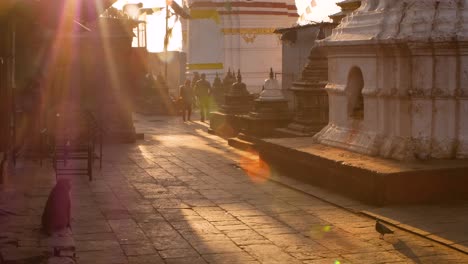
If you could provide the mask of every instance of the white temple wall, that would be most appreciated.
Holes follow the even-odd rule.
[[[205,73],[210,80],[214,79],[215,73],[221,69],[202,69],[207,65],[211,65],[222,64],[224,60],[224,47],[225,47],[223,34],[221,30],[221,24],[217,24],[213,19],[197,19],[190,22],[188,26],[188,32],[189,36],[188,41],[188,48],[187,59],[189,63],[188,66],[189,72],[194,72],[196,71]]]
[[[193,16],[188,23],[188,65],[189,73],[196,71],[206,73],[209,80],[213,80],[216,71],[222,76],[227,72],[229,68],[233,71],[241,70],[243,80],[250,92],[260,92],[264,81],[268,77],[270,66],[276,72],[282,72],[281,45],[278,35],[274,33],[275,29],[292,26],[297,21],[297,14],[293,0],[256,1],[252,2],[238,1],[217,1],[189,0],[189,5]]]

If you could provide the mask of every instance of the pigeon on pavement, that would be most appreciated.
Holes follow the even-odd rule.
[[[394,232],[384,225],[377,220],[375,226],[376,231],[379,233],[380,233],[380,239],[383,239],[385,234],[393,234]]]

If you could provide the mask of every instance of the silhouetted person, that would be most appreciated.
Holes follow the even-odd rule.
[[[206,80],[206,76],[205,74],[201,74],[201,80],[197,81],[196,85],[195,86],[195,94],[196,94],[199,105],[200,110],[201,120],[203,123],[205,121],[205,117],[208,118],[209,110],[210,97],[211,87],[210,83]]]
[[[182,113],[183,121],[186,121],[186,115],[187,113],[187,118],[189,122],[191,119],[192,106],[193,102],[194,94],[193,96],[193,91],[190,80],[187,79],[184,84],[180,86],[179,94],[181,101]]]
[[[200,80],[200,76],[198,72],[194,72],[193,75],[192,82],[191,82],[193,90],[195,87],[196,83]]]

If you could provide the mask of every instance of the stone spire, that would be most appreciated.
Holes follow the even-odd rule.
[[[237,82],[240,83],[242,82],[242,78],[241,74],[240,69],[238,69],[237,78]]]
[[[361,6],[361,0],[346,0],[335,4],[341,7],[341,11],[332,15],[328,16],[333,20],[333,23],[337,24],[341,23],[342,19],[357,9]]]

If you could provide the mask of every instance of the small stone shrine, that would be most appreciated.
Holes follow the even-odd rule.
[[[239,69],[236,80],[238,80],[230,86],[231,87],[225,95],[225,103],[222,107],[222,111],[229,114],[244,114],[250,111],[252,103],[252,95],[248,91],[246,85],[242,81],[242,77]]]
[[[328,62],[323,50],[315,45],[310,52],[309,63],[303,70],[301,80],[294,82],[293,86],[290,90],[294,93],[296,104],[296,112],[293,121],[285,128],[280,128],[275,131],[278,136],[294,137],[301,136],[312,136],[328,124],[328,96],[325,90],[328,79]]]
[[[235,74],[231,73],[231,71],[232,70],[228,69],[228,72],[223,80],[224,94],[228,92],[231,88],[232,84],[236,82]],[[224,98],[223,99],[224,101]]]
[[[291,115],[288,106],[288,102],[284,95],[278,82],[274,77],[273,68],[270,69],[269,79],[266,79],[263,88],[263,90],[258,98],[254,100],[253,110],[247,115],[243,117],[244,130],[243,131],[247,136],[264,137],[270,136],[275,128],[287,126],[291,119]]]
[[[215,107],[215,109],[218,109],[218,106],[220,106],[224,104],[224,95],[225,93],[224,86],[217,72],[216,75],[212,85],[212,95],[214,99]]]
[[[169,88],[164,77],[159,73],[155,79],[152,73],[148,73],[145,77],[143,85],[143,92],[140,96],[135,107],[137,112],[145,114],[161,114],[159,115],[175,114],[176,108],[169,94]]]
[[[241,127],[240,119],[241,115],[247,114],[250,110],[252,106],[253,97],[248,91],[246,85],[242,81],[242,77],[239,69],[237,76],[237,81],[231,85],[229,90],[224,97],[225,103],[221,106],[220,111],[211,113],[210,124],[210,131],[223,136],[233,136],[237,134]]]
[[[387,0],[363,0],[361,8],[348,17],[334,30],[332,35],[321,43],[328,53],[329,63],[329,82],[326,88],[330,99],[330,123],[315,137],[319,143],[349,150],[368,155],[400,160],[421,159],[456,159],[468,158],[468,74],[468,16],[465,10],[468,1],[408,0],[403,1]]]

